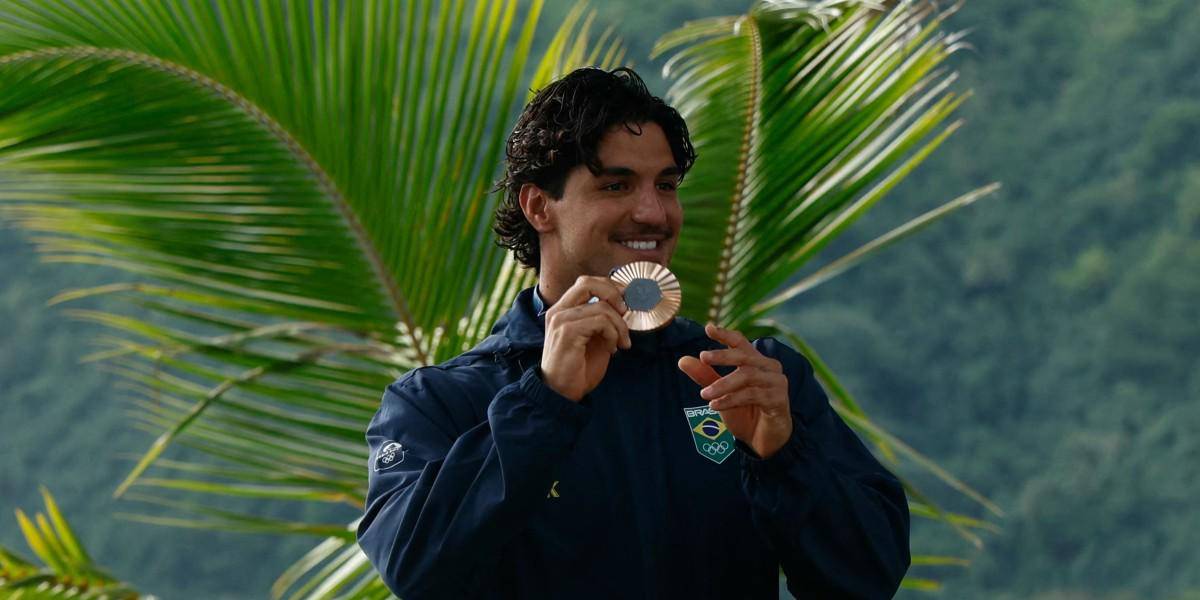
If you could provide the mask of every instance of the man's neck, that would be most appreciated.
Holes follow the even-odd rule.
[[[535,291],[541,294],[541,298],[545,304],[547,308],[557,302],[571,285],[578,278],[574,276],[566,277],[562,277],[552,269],[543,269],[539,274]]]

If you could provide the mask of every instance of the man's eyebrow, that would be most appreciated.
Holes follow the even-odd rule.
[[[599,172],[599,175],[620,176],[631,176],[637,173],[631,168],[619,166],[602,167]]]
[[[617,166],[603,167],[599,170],[599,175],[618,176],[631,176],[636,175],[635,171],[629,167]],[[659,177],[668,176],[678,176],[682,174],[682,170],[677,166],[673,165],[663,169],[658,175]]]

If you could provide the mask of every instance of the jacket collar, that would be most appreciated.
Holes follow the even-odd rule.
[[[506,353],[541,348],[544,344],[544,310],[540,315],[535,309],[534,302],[535,287],[529,287],[518,293],[510,309],[494,325],[488,338],[483,341],[477,349],[481,351]],[[631,332],[634,345],[632,351],[636,353],[652,353],[659,349],[672,348],[698,338],[707,338],[702,326],[686,318],[677,317],[665,328],[652,332]]]

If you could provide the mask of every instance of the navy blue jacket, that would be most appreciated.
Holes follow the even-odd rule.
[[[393,592],[405,600],[432,598],[777,598],[780,565],[796,598],[891,598],[909,565],[909,512],[901,486],[831,409],[807,359],[771,337],[753,342],[760,352],[781,361],[788,379],[795,433],[778,452],[764,461],[730,435],[699,394],[699,387],[676,366],[679,357],[718,347],[695,322],[681,318],[656,333],[632,333],[634,348],[614,354],[602,383],[577,404],[546,387],[537,369],[544,338],[543,319],[534,314],[529,287],[477,347],[440,365],[414,369],[388,387],[367,432],[371,461],[365,513],[357,530],[359,544]]]

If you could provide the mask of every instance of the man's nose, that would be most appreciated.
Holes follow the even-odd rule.
[[[633,221],[641,223],[662,224],[666,224],[666,211],[663,205],[663,201],[657,191],[653,186],[648,189],[642,189],[635,199],[636,204],[632,215]]]

